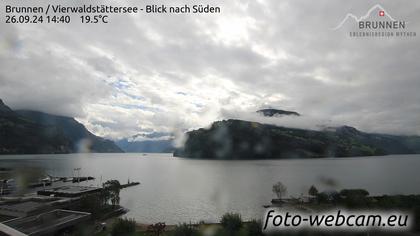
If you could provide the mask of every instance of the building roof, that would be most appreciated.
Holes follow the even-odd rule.
[[[4,202],[0,204],[0,213],[1,215],[17,217],[21,217],[29,215],[38,214],[42,212],[47,211],[52,209],[52,204],[59,201],[53,198],[50,199],[44,199],[46,200],[38,199],[26,199],[10,202],[12,201],[6,202]]]
[[[25,201],[27,202],[21,202],[14,204],[0,205],[0,209],[3,210],[9,211],[24,212],[30,212],[38,209],[45,206],[45,203],[43,202],[29,201]]]
[[[58,187],[39,191],[38,192],[39,195],[47,195],[47,196],[51,195],[69,197],[75,197],[80,196],[86,194],[93,193],[98,191],[102,188],[83,186],[60,186],[62,187]]]
[[[65,228],[72,226],[84,221],[88,220],[90,217],[90,213],[74,211],[64,210],[58,209],[60,210],[56,210],[29,217],[19,218],[3,222],[3,224],[11,228],[30,236],[44,235],[53,233]]]

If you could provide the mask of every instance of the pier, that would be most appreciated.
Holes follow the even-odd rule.
[[[133,186],[140,185],[140,182],[130,182],[126,184],[122,184],[120,188],[123,189],[123,188],[127,188]]]

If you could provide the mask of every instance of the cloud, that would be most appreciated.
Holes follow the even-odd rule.
[[[358,0],[350,2],[341,1],[333,2],[324,0],[313,2],[298,0],[280,2],[273,0],[224,2],[209,0],[211,4],[220,5],[223,13],[216,15],[156,15],[112,16],[108,25],[82,25],[76,22],[66,25],[49,25],[1,24],[0,47],[0,97],[14,109],[33,109],[63,115],[74,116],[96,134],[113,138],[127,137],[141,132],[158,132],[177,133],[190,129],[206,126],[215,120],[233,117],[252,120],[256,109],[269,106],[303,113],[302,118],[293,120],[283,119],[279,125],[310,127],[328,124],[348,124],[367,131],[412,134],[420,134],[420,96],[417,90],[420,86],[418,63],[420,55],[419,43],[420,37],[397,39],[376,38],[366,39],[352,39],[347,36],[345,29],[331,30],[350,12],[358,16],[364,15],[376,2]],[[388,0],[380,3],[394,18],[409,20],[409,28],[420,32],[419,16],[420,4],[414,1],[395,2]],[[127,5],[139,5],[138,1],[114,1]],[[174,1],[170,4],[195,3],[192,1]],[[74,6],[86,1],[73,1]],[[270,119],[261,122],[274,122]]]

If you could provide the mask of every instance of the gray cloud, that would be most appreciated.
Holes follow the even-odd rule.
[[[417,91],[420,86],[418,63],[420,55],[420,36],[402,39],[351,39],[346,34],[346,29],[331,31],[349,11],[361,17],[376,1],[320,1],[312,2],[300,0],[286,1],[265,0],[257,1],[208,1],[222,7],[222,15],[159,15],[113,16],[109,25],[81,25],[77,23],[66,25],[13,25],[1,23],[0,46],[0,97],[14,108],[36,109],[56,114],[75,116],[96,134],[116,138],[150,131],[172,132],[205,126],[217,119],[233,117],[253,120],[252,111],[268,106],[299,111],[305,118],[292,121],[275,121],[282,125],[309,127],[328,124],[348,124],[367,131],[413,134],[420,134],[420,95]],[[394,17],[409,21],[410,30],[420,32],[420,3],[413,1],[387,1],[380,2]],[[114,1],[123,4],[140,4],[136,1]],[[190,2],[194,1],[174,1],[172,4]],[[261,122],[273,123],[271,118]],[[85,1],[73,1],[78,5]]]

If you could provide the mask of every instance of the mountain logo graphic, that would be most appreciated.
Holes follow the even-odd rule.
[[[364,20],[368,19],[371,16],[372,12],[378,11],[378,15],[382,17],[386,17],[390,19],[392,21],[396,21],[380,4],[376,4],[368,10],[366,14],[360,17],[358,17],[355,15],[351,13],[347,13],[343,20],[335,27],[331,29],[333,30],[337,30],[341,28],[348,20],[353,20],[357,22],[357,23]]]

